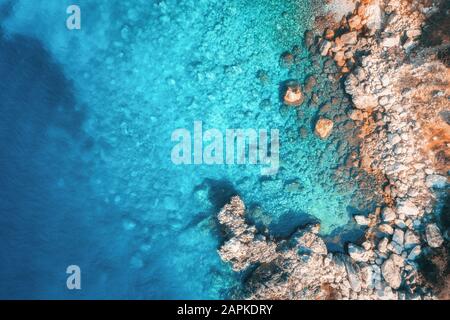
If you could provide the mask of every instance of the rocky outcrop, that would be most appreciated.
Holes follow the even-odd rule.
[[[244,218],[245,206],[239,197],[233,197],[229,204],[225,205],[218,215],[219,222],[224,226],[231,237],[220,249],[219,254],[224,261],[232,263],[233,270],[240,271],[246,268],[255,262],[268,263],[277,257],[276,250],[276,246],[273,242],[269,241],[262,235],[256,235],[256,231],[255,227],[247,225]]]
[[[240,205],[227,205],[219,215],[219,220],[228,230],[229,238],[219,250],[222,259],[230,263],[234,270],[249,270],[253,267],[247,286],[248,298],[263,299],[426,299],[436,298],[423,281],[418,262],[430,252],[440,252],[448,236],[448,232],[442,233],[432,214],[435,208],[436,192],[444,192],[448,187],[448,174],[450,167],[446,150],[450,141],[450,125],[447,118],[450,76],[450,70],[436,58],[438,51],[421,47],[419,41],[424,22],[437,7],[431,2],[414,2],[403,0],[367,0],[353,6],[349,15],[345,15],[336,28],[329,27],[316,42],[311,31],[305,34],[308,49],[317,44],[313,51],[326,58],[324,72],[332,79],[344,78],[345,91],[351,96],[353,109],[346,115],[358,128],[360,159],[354,165],[376,177],[383,186],[384,205],[367,216],[354,215],[355,222],[365,230],[365,238],[359,243],[349,243],[346,254],[329,252],[316,226],[300,230],[288,240],[276,241],[261,234],[254,227],[246,224],[244,214],[245,210],[241,200],[233,198],[232,202]],[[336,123],[326,118],[329,103],[320,108],[320,117],[314,132],[323,140],[330,135]],[[286,87],[285,104],[298,103],[300,89]],[[308,95],[316,83],[308,78],[305,85],[305,91]],[[316,106],[319,99],[311,94],[311,100]]]
[[[421,297],[412,290],[413,282],[403,275],[412,273],[410,268],[405,263],[405,258],[401,255],[392,253],[381,265],[375,262],[376,254],[370,244],[364,243],[362,247],[352,244],[348,248],[349,256],[339,253],[332,253],[328,251],[325,243],[319,234],[320,225],[311,225],[296,232],[288,239],[277,241],[270,239],[258,232],[256,228],[246,223],[245,218],[245,206],[241,199],[236,196],[219,212],[218,217],[220,223],[225,229],[228,238],[219,250],[219,254],[223,261],[230,263],[235,272],[246,270],[250,273],[245,286],[246,298],[251,299],[395,299],[403,297]],[[402,236],[397,232],[396,241],[401,242]]]

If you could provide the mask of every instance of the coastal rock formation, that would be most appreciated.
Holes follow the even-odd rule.
[[[433,248],[437,248],[441,246],[444,240],[443,239],[439,229],[437,225],[435,224],[428,224],[426,228],[426,239],[429,246]]]
[[[389,258],[380,265],[374,262],[375,254],[370,245],[364,244],[362,248],[350,243],[349,248],[350,257],[341,253],[333,253],[328,251],[325,243],[318,233],[320,225],[311,225],[298,230],[288,239],[277,241],[269,239],[245,221],[245,205],[239,197],[235,195],[218,214],[219,223],[225,228],[227,239],[219,250],[219,254],[223,261],[230,263],[234,271],[248,270],[250,274],[244,288],[245,298],[252,299],[397,299],[402,297],[419,298],[429,298],[428,293],[420,295],[413,290],[415,282],[412,277],[405,280],[404,273],[415,274],[406,265],[403,256],[396,254],[390,254]]]
[[[444,244],[448,239],[448,231],[441,232],[436,213],[436,192],[445,192],[448,187],[450,129],[448,103],[450,92],[450,69],[438,58],[444,45],[438,48],[421,46],[420,39],[427,19],[438,10],[439,1],[367,0],[349,7],[351,14],[337,15],[339,22],[325,30],[316,42],[312,33],[307,31],[305,39],[309,48],[316,45],[313,51],[325,58],[324,71],[330,78],[343,80],[346,93],[350,94],[353,109],[347,113],[348,119],[358,127],[359,161],[350,158],[349,163],[375,177],[380,184],[385,203],[368,216],[354,215],[355,222],[364,228],[365,236],[361,243],[349,243],[346,254],[329,252],[317,231],[317,227],[300,230],[289,239],[276,241],[258,233],[254,227],[246,225],[243,210],[239,211],[244,237],[234,233],[219,251],[223,260],[230,262],[235,270],[247,270],[250,265],[256,266],[247,285],[248,298],[261,299],[434,299],[436,295],[424,280],[423,272],[420,268],[420,260],[431,252],[446,253]],[[320,118],[316,125],[316,134],[323,139],[330,135],[335,118],[325,118],[331,104],[325,103],[320,110]],[[440,270],[445,270],[448,257],[442,256],[437,263]],[[298,99],[293,89],[288,98],[288,102]],[[315,82],[304,87],[308,95]],[[317,96],[311,95],[311,101],[318,105]],[[236,251],[242,247],[243,254]]]
[[[256,229],[247,225],[244,218],[245,206],[239,197],[233,197],[229,204],[225,205],[218,215],[219,222],[226,227],[228,234],[232,237],[220,249],[219,254],[224,261],[231,262],[234,270],[239,271],[243,270],[253,263],[257,262],[268,263],[277,257],[276,250],[276,246],[272,241],[267,241],[265,237],[261,235],[256,236]]]

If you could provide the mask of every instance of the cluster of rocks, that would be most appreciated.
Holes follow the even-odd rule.
[[[366,0],[356,5],[352,13],[342,19],[337,29],[327,29],[316,43],[320,55],[330,57],[340,70],[340,75],[345,77],[345,90],[352,98],[354,109],[347,115],[359,128],[360,147],[359,166],[372,175],[379,177],[386,205],[371,214],[354,216],[356,223],[367,229],[363,243],[348,244],[348,255],[329,253],[315,226],[301,230],[290,240],[276,242],[258,233],[254,227],[246,224],[244,217],[244,205],[237,197],[219,213],[219,221],[230,230],[230,238],[220,250],[221,259],[231,262],[235,270],[243,270],[257,262],[261,264],[252,274],[248,285],[250,298],[265,299],[393,299],[434,298],[423,283],[417,260],[422,255],[441,246],[448,237],[447,232],[442,233],[432,214],[435,204],[436,192],[447,189],[450,163],[442,151],[448,150],[450,125],[442,115],[448,112],[450,73],[449,68],[436,59],[436,49],[421,47],[418,41],[425,21],[437,9],[433,2],[398,0]],[[321,117],[316,124],[316,135],[326,139],[333,127],[333,121]],[[309,45],[315,42],[309,33],[305,39]]]
[[[229,239],[223,244],[219,251],[222,260],[231,263],[233,270],[242,271],[252,266],[257,266],[251,273],[246,283],[245,298],[254,299],[391,299],[420,297],[416,294],[405,290],[393,290],[399,287],[402,281],[401,270],[408,269],[405,257],[393,253],[381,266],[369,263],[373,258],[372,254],[364,249],[353,245],[349,247],[350,255],[328,252],[325,242],[318,234],[320,225],[312,225],[298,231],[287,240],[276,241],[258,232],[255,227],[246,223],[245,218],[245,205],[239,197],[235,196],[220,212],[218,216],[220,223],[225,227]],[[415,276],[410,272],[410,277]],[[431,298],[430,295],[422,296]]]
[[[344,73],[350,73],[345,80],[345,91],[351,95],[354,108],[348,116],[360,126],[361,150],[361,167],[370,173],[380,176],[385,185],[384,190],[387,206],[369,217],[355,216],[356,223],[369,227],[362,247],[350,244],[348,248],[349,254],[355,261],[380,266],[384,279],[392,289],[398,289],[404,282],[412,289],[411,275],[417,273],[416,260],[424,248],[438,248],[445,242],[439,228],[432,220],[431,215],[435,202],[435,189],[445,189],[448,185],[449,164],[444,154],[443,165],[436,166],[436,155],[432,150],[448,148],[448,135],[439,132],[449,132],[450,126],[441,116],[448,108],[450,73],[448,68],[436,58],[436,51],[420,47],[418,41],[424,22],[438,8],[431,2],[389,0],[384,2],[378,1],[364,1],[356,6],[352,14],[342,19],[338,30],[327,29],[319,43],[320,54],[331,56]],[[357,63],[354,59],[355,55],[361,57]],[[431,135],[426,131],[432,126]]]

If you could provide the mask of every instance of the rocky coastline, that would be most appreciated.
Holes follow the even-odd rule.
[[[444,32],[440,37],[442,41],[429,45],[425,44],[429,21],[444,11],[448,12],[445,1],[367,0],[357,3],[346,1],[345,10],[334,10],[341,0],[336,0],[323,15],[334,19],[319,19],[316,33],[308,32],[305,38],[310,51],[334,63],[338,71],[331,76],[339,80],[346,93],[351,97],[352,109],[347,115],[358,129],[359,149],[356,163],[360,169],[375,177],[385,203],[370,214],[354,216],[356,223],[366,228],[364,240],[359,243],[347,243],[346,253],[329,252],[325,242],[319,235],[320,226],[312,225],[299,230],[288,239],[276,241],[261,233],[245,219],[245,205],[239,197],[233,197],[218,215],[219,222],[226,230],[227,239],[219,251],[222,260],[230,263],[234,271],[251,270],[245,285],[245,298],[254,299],[448,299],[450,282],[448,258],[448,209],[443,202],[448,201],[448,173],[450,169],[450,116],[449,103],[450,91],[449,40]],[[333,128],[333,121],[322,116],[316,123],[316,135],[326,140]],[[297,86],[286,95],[290,105],[298,106],[305,99]]]

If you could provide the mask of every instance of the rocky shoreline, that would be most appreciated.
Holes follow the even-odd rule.
[[[316,225],[300,230],[287,240],[276,241],[268,238],[245,221],[245,204],[236,196],[219,213],[219,221],[226,229],[228,239],[218,251],[222,259],[230,263],[236,272],[253,268],[246,283],[246,299],[448,299],[448,227],[445,223],[447,212],[437,204],[448,196],[448,173],[450,169],[450,124],[449,120],[450,70],[448,63],[448,38],[433,46],[423,46],[422,32],[427,29],[427,23],[445,2],[433,1],[366,0],[359,3],[347,2],[346,8],[351,11],[343,17],[337,16],[343,12],[334,12],[338,21],[317,27],[324,32],[316,35],[309,33],[305,37],[311,51],[333,61],[340,71],[332,76],[340,78],[347,94],[351,96],[353,108],[348,115],[358,128],[360,142],[358,166],[378,179],[384,198],[384,205],[371,214],[354,216],[355,222],[366,228],[365,239],[360,243],[348,243],[346,254],[328,252],[325,242],[318,234],[320,227]],[[325,140],[333,128],[332,120],[320,118],[316,126],[316,134]],[[423,261],[432,264],[438,275],[434,284],[428,278]],[[296,87],[288,97],[293,105],[300,93]]]

